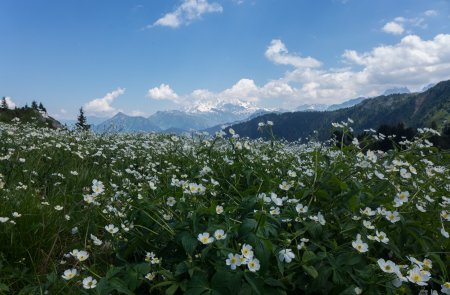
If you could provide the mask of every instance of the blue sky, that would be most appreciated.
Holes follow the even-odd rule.
[[[258,106],[291,108],[306,103],[333,103],[360,96],[373,96],[395,86],[407,86],[414,92],[431,83],[450,78],[450,2],[427,0],[146,0],[82,0],[72,1],[50,0],[1,0],[0,5],[0,33],[2,44],[0,51],[0,96],[7,96],[18,106],[34,100],[42,101],[56,118],[74,118],[81,105],[93,116],[110,116],[119,110],[131,114],[149,115],[158,110],[181,108],[194,105],[212,105],[225,101],[234,102],[238,100]]]

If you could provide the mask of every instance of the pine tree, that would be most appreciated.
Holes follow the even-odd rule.
[[[31,106],[33,109],[38,110],[38,105],[36,101],[32,101]]]
[[[6,99],[6,97],[3,97],[1,102],[0,109],[6,110],[7,108],[8,110],[8,105]]]
[[[89,130],[90,126],[90,125],[87,124],[87,119],[84,113],[82,106],[79,111],[79,115],[77,119],[77,123],[75,125],[77,129],[85,131]]]
[[[46,108],[43,106],[42,102],[40,102],[38,108],[40,110],[44,112],[47,112]]]

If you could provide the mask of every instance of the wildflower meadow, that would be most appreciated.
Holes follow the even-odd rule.
[[[203,133],[180,136],[154,133],[140,134],[97,134],[67,130],[39,128],[17,122],[10,125],[0,124],[0,294],[333,294],[418,294],[421,290],[433,294],[450,294],[450,153],[433,146],[427,139],[438,132],[424,127],[413,141],[404,140],[392,150],[385,152],[369,150],[366,146],[384,136],[368,130],[368,137],[344,146],[338,138],[328,141],[288,142],[277,140],[271,131],[272,121],[254,126],[272,135],[271,140],[253,140],[242,138],[231,129],[210,136]],[[329,126],[348,134],[351,130],[350,120]]]

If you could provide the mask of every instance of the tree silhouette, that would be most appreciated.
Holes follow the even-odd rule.
[[[40,110],[44,112],[47,112],[46,108],[43,106],[42,102],[40,102],[38,108]]]
[[[8,110],[8,105],[6,99],[6,97],[3,97],[1,102],[0,109],[6,110],[7,108]]]
[[[31,106],[33,109],[38,110],[38,105],[36,101],[32,101]]]
[[[77,129],[81,130],[86,131],[90,129],[90,125],[87,124],[87,119],[84,113],[82,106],[79,111],[79,116],[78,114],[77,122],[75,125]]]

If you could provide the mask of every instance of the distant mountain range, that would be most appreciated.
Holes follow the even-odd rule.
[[[181,133],[193,130],[202,130],[210,132],[214,132],[220,130],[223,125],[229,125],[247,121],[262,115],[270,113],[282,113],[287,111],[282,110],[258,108],[248,103],[237,100],[232,103],[226,102],[206,103],[194,105],[182,110],[159,111],[148,117],[130,116],[123,113],[118,113],[113,117],[96,124],[94,124],[90,116],[87,122],[94,125],[92,129],[96,132],[146,132],[153,131],[158,132]],[[367,98],[356,98],[344,102],[340,104],[330,105],[316,104],[305,104],[300,106],[295,110],[306,111],[322,111],[333,110],[350,107],[361,102]]]
[[[408,93],[384,95],[368,99],[359,98],[354,100],[357,104],[349,107],[331,111],[314,112],[308,111],[293,112],[278,114],[268,114],[231,126],[239,135],[254,138],[262,137],[257,128],[259,122],[265,122],[269,120],[274,122],[273,131],[277,136],[288,140],[296,140],[311,136],[314,131],[318,132],[319,139],[329,138],[331,134],[331,123],[345,121],[350,118],[355,122],[352,126],[356,133],[360,133],[365,129],[376,128],[383,124],[394,125],[402,122],[407,127],[429,127],[433,124],[439,127],[450,121],[450,81],[443,81],[423,92],[417,93]]]
[[[148,117],[127,115],[121,112],[111,118],[87,117],[88,124],[91,124],[92,130],[99,133],[108,132],[125,132],[129,133],[138,132],[163,132],[180,134],[194,130],[206,131],[212,133],[220,130],[225,126],[229,126],[233,125],[242,126],[258,117],[269,114],[279,116],[284,113],[290,113],[289,111],[280,109],[266,109],[256,107],[249,103],[237,99],[232,102],[214,101],[202,102],[191,105],[182,110],[159,111]],[[325,115],[310,114],[311,118],[329,117],[329,112],[350,108],[370,101],[374,98],[359,97],[348,100],[342,103],[329,105],[323,104],[302,104],[295,109],[296,112],[319,113],[325,112]],[[410,94],[409,88],[404,87],[395,87],[385,91],[383,96]],[[63,120],[69,127],[74,126],[76,120]],[[428,90],[434,86],[431,84],[423,88]],[[290,126],[285,130],[290,130]],[[309,132],[301,133],[304,135]],[[310,130],[305,127],[304,130]]]
[[[239,122],[270,112],[270,110],[255,107],[245,102],[236,101],[232,103],[219,102],[215,104],[200,104],[192,106],[183,110],[159,111],[147,118],[141,117],[129,116],[123,113],[118,113],[113,117],[92,127],[95,132],[145,132],[152,131],[161,132],[180,133],[192,130],[201,130],[222,124]]]

